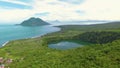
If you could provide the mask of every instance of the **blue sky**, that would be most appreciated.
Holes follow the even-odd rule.
[[[31,6],[22,4],[18,4],[13,2],[1,1],[0,2],[0,6],[1,8],[5,8],[8,9],[6,8],[10,9],[8,8],[13,9],[31,9],[33,7]],[[27,1],[23,1],[24,2],[28,3],[27,2]],[[21,1],[21,2],[22,2],[22,1]]]
[[[0,0],[0,22],[6,22],[4,23],[15,22],[20,22],[24,20],[34,16],[34,17],[38,17],[43,19],[46,20],[59,20],[63,21],[74,20],[89,20],[87,19],[92,20],[120,20],[120,12],[119,14],[120,10],[119,8],[120,4],[119,5],[120,1],[120,0]]]

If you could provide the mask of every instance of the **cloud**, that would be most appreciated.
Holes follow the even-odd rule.
[[[86,0],[58,0],[61,1],[73,4],[80,4],[84,2]]]
[[[45,13],[36,13],[35,12],[34,17],[38,17],[47,16],[51,13],[48,12],[43,12]]]
[[[15,9],[11,10],[0,10],[0,22],[12,23],[13,21],[13,23],[18,22],[20,22],[25,19],[32,16],[33,14],[31,10],[25,10],[27,9],[19,10],[21,9],[17,10],[19,9]]]
[[[81,1],[83,0],[64,0],[64,2],[60,0],[49,0],[51,1],[45,0],[36,0],[34,4],[35,13],[36,12],[47,12],[51,13],[47,16],[42,17],[43,19],[48,20],[57,20],[55,19],[62,20],[84,20],[82,19],[86,20],[84,19],[100,20],[119,20],[120,16],[119,13],[120,15],[119,11],[120,12],[119,8],[120,4],[119,5],[120,1],[120,0],[84,0],[84,2]],[[83,2],[79,4],[76,4],[73,2]],[[70,4],[73,3],[75,4]],[[69,3],[66,3],[67,2]]]
[[[23,20],[32,16],[39,17],[45,20],[84,20],[88,19],[97,20],[120,20],[120,12],[119,14],[120,10],[119,8],[120,4],[119,5],[120,1],[120,0],[33,0],[32,2],[27,0],[10,0],[6,0],[6,2],[18,4],[23,5],[30,6],[33,8],[31,9],[26,9],[28,8],[22,9],[18,8],[12,9],[0,8],[0,21],[8,22],[17,21]]]
[[[0,2],[0,6],[1,8],[12,9],[32,9],[32,5],[31,7],[29,4],[22,2],[10,0],[3,0],[5,1],[1,0]]]
[[[13,0],[16,1],[27,3],[32,3],[34,1],[32,0]]]
[[[11,3],[24,5],[29,6],[31,6],[27,3],[16,0],[0,0],[2,1]]]
[[[83,15],[87,14],[86,13],[85,11],[77,10],[75,12],[82,16]]]
[[[46,0],[40,0],[38,1],[36,0],[34,5],[34,9],[36,13],[41,12],[39,13],[45,12],[49,12],[50,14],[48,16],[42,17],[43,19],[48,20],[57,20],[55,19],[62,20],[69,20],[76,19],[80,19],[80,16],[74,11],[77,9],[74,9],[75,6],[71,4],[62,2],[57,0],[48,1]],[[53,3],[54,1],[54,5],[48,3]],[[55,4],[56,3],[58,4]]]
[[[84,11],[86,11],[86,16],[85,14],[84,18],[93,19],[104,19],[107,20],[105,19],[110,20],[120,20],[120,12],[119,14],[120,10],[119,8],[120,4],[119,5],[120,1],[120,0],[87,0],[86,2],[79,7],[78,8]]]
[[[25,19],[26,19],[32,16],[33,15],[35,14],[32,12],[32,3],[29,3],[23,2],[16,0],[18,1],[14,0],[1,0],[0,3],[0,23],[4,22],[5,23],[16,23],[14,22],[18,23],[17,22],[19,23]]]

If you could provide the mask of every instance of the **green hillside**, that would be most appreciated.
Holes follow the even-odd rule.
[[[108,30],[106,31],[111,30],[109,31],[114,30],[114,31],[118,30],[119,32],[120,26],[120,22],[111,22],[109,23],[101,24],[87,25],[69,25],[59,26],[57,27],[61,27],[63,31],[64,30],[74,30],[87,31],[99,31],[97,30],[102,31]]]
[[[13,61],[10,63],[9,64],[5,62],[0,63],[1,64],[5,64],[6,67],[15,68],[120,68],[120,31],[119,33],[120,27],[119,29],[120,25],[119,23],[109,23],[111,24],[94,25],[80,26],[76,25],[72,26],[58,26],[62,28],[62,30],[61,31],[45,35],[45,36],[40,37],[36,38],[19,40],[15,41],[12,41],[4,47],[0,48],[0,57],[3,57],[4,60],[8,59],[12,59]],[[75,40],[88,43],[92,43],[85,46],[67,50],[60,50],[48,48],[48,44],[50,43],[62,41],[63,40]],[[100,42],[104,40],[109,40],[106,42],[101,44]],[[92,41],[88,41],[90,38],[88,37],[92,37],[91,38],[94,42],[95,40],[94,44]],[[96,38],[99,42],[96,43],[96,42]]]

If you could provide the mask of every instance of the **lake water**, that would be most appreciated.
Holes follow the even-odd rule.
[[[74,48],[83,46],[83,45],[78,43],[67,41],[63,41],[58,43],[53,44],[49,44],[48,47],[51,48],[55,49],[64,50]]]
[[[48,33],[55,32],[60,30],[60,28],[51,26],[49,25],[45,26],[33,27],[17,26],[13,25],[0,25],[0,46],[3,46],[1,45],[8,41],[20,39],[22,39],[34,37],[41,36]]]

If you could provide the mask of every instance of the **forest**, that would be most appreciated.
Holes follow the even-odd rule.
[[[76,35],[76,39],[87,42],[99,44],[110,43],[114,41],[115,40],[116,40],[120,39],[120,33],[118,32],[109,32],[105,31],[107,32],[103,31],[101,32],[86,32],[81,34],[77,36]]]
[[[6,67],[15,68],[120,68],[120,27],[117,22],[116,24],[112,25],[108,24],[102,25],[98,25],[82,26],[82,27],[77,25],[67,26],[57,26],[62,28],[62,30],[61,31],[48,34],[41,37],[28,39],[18,40],[12,41],[4,47],[0,48],[0,58],[1,56],[4,60],[8,59],[12,59],[12,61],[11,63],[1,62],[2,64],[4,63]],[[86,46],[76,48],[65,50],[60,50],[49,48],[48,49],[48,44],[50,43],[62,41],[64,40],[75,40],[85,42],[91,44],[86,44]],[[103,29],[103,26],[107,26],[105,27]],[[114,26],[117,25],[117,27]]]

